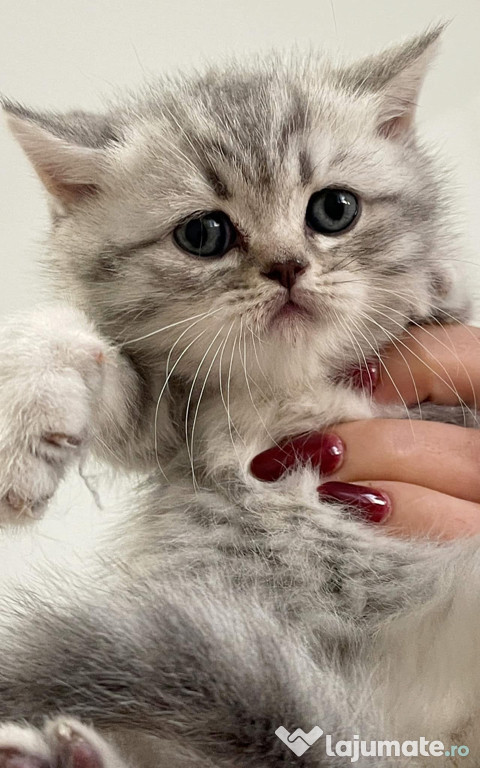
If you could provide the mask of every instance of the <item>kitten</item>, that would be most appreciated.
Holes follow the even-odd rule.
[[[1,331],[0,407],[0,514],[6,524],[41,516],[64,474],[91,450],[117,467],[146,473],[129,520],[81,577],[45,575],[37,593],[18,592],[3,606],[1,627],[0,716],[0,767],[65,764],[93,768],[124,765],[323,766],[350,764],[350,757],[329,756],[324,737],[298,756],[275,735],[277,728],[320,728],[334,739],[437,739],[470,747],[461,765],[478,765],[477,542],[442,544],[389,539],[345,509],[320,502],[315,489],[321,481],[313,468],[297,469],[272,485],[255,481],[249,469],[253,457],[279,439],[340,421],[380,415],[367,396],[340,382],[339,372],[377,352],[411,322],[468,317],[468,299],[448,257],[454,248],[442,175],[415,135],[414,116],[418,93],[441,32],[439,28],[353,66],[337,66],[317,57],[286,60],[279,57],[154,84],[101,115],[38,113],[4,100],[9,124],[47,189],[52,217],[48,246],[50,269],[62,303],[8,321]],[[379,765],[424,765],[430,757],[378,757]]]

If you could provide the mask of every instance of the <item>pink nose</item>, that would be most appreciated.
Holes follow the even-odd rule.
[[[307,267],[304,263],[294,260],[290,260],[283,262],[277,262],[270,264],[266,271],[262,274],[267,278],[278,282],[289,291],[293,287],[299,276],[305,272]]]

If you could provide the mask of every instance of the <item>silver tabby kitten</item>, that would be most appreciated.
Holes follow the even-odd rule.
[[[63,303],[7,322],[0,334],[0,513],[5,524],[40,516],[67,468],[91,450],[119,467],[140,471],[149,477],[134,498],[131,519],[81,577],[44,575],[36,593],[16,593],[3,605],[0,626],[0,768],[151,766],[325,766],[350,764],[352,758],[328,755],[324,736],[300,756],[274,735],[277,728],[320,728],[334,739],[439,739],[471,748],[461,765],[477,766],[480,759],[478,638],[480,577],[476,541],[443,545],[390,539],[344,509],[318,501],[319,476],[310,468],[298,469],[274,484],[260,483],[249,472],[251,459],[278,439],[337,422],[377,415],[368,397],[339,382],[339,372],[385,345],[409,323],[466,315],[467,304],[448,258],[454,250],[441,175],[415,136],[414,113],[420,87],[441,30],[437,29],[352,67],[336,66],[320,58],[275,58],[158,83],[101,115],[38,113],[4,100],[10,126],[48,190],[52,217],[48,259]],[[432,756],[394,756],[378,765],[429,765]],[[359,756],[358,765],[371,765],[371,757]],[[443,755],[437,765],[456,764]]]

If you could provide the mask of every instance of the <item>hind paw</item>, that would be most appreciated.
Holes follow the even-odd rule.
[[[74,719],[63,717],[48,721],[42,731],[30,727],[11,724],[0,725],[0,768],[127,768],[126,764],[107,741],[93,729]]]

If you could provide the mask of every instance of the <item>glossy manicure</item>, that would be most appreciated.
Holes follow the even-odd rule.
[[[276,481],[288,470],[296,465],[309,464],[318,468],[323,475],[329,475],[336,471],[341,465],[343,461],[345,449],[343,442],[337,435],[313,432],[292,439],[259,454],[252,460],[250,467],[252,473],[257,479],[267,482]]]
[[[389,497],[381,491],[367,487],[353,484],[338,482],[328,482],[318,486],[317,491],[321,500],[336,502],[344,504],[352,508],[360,516],[367,521],[374,523],[379,523],[384,521],[388,517],[391,512],[391,501]]]

